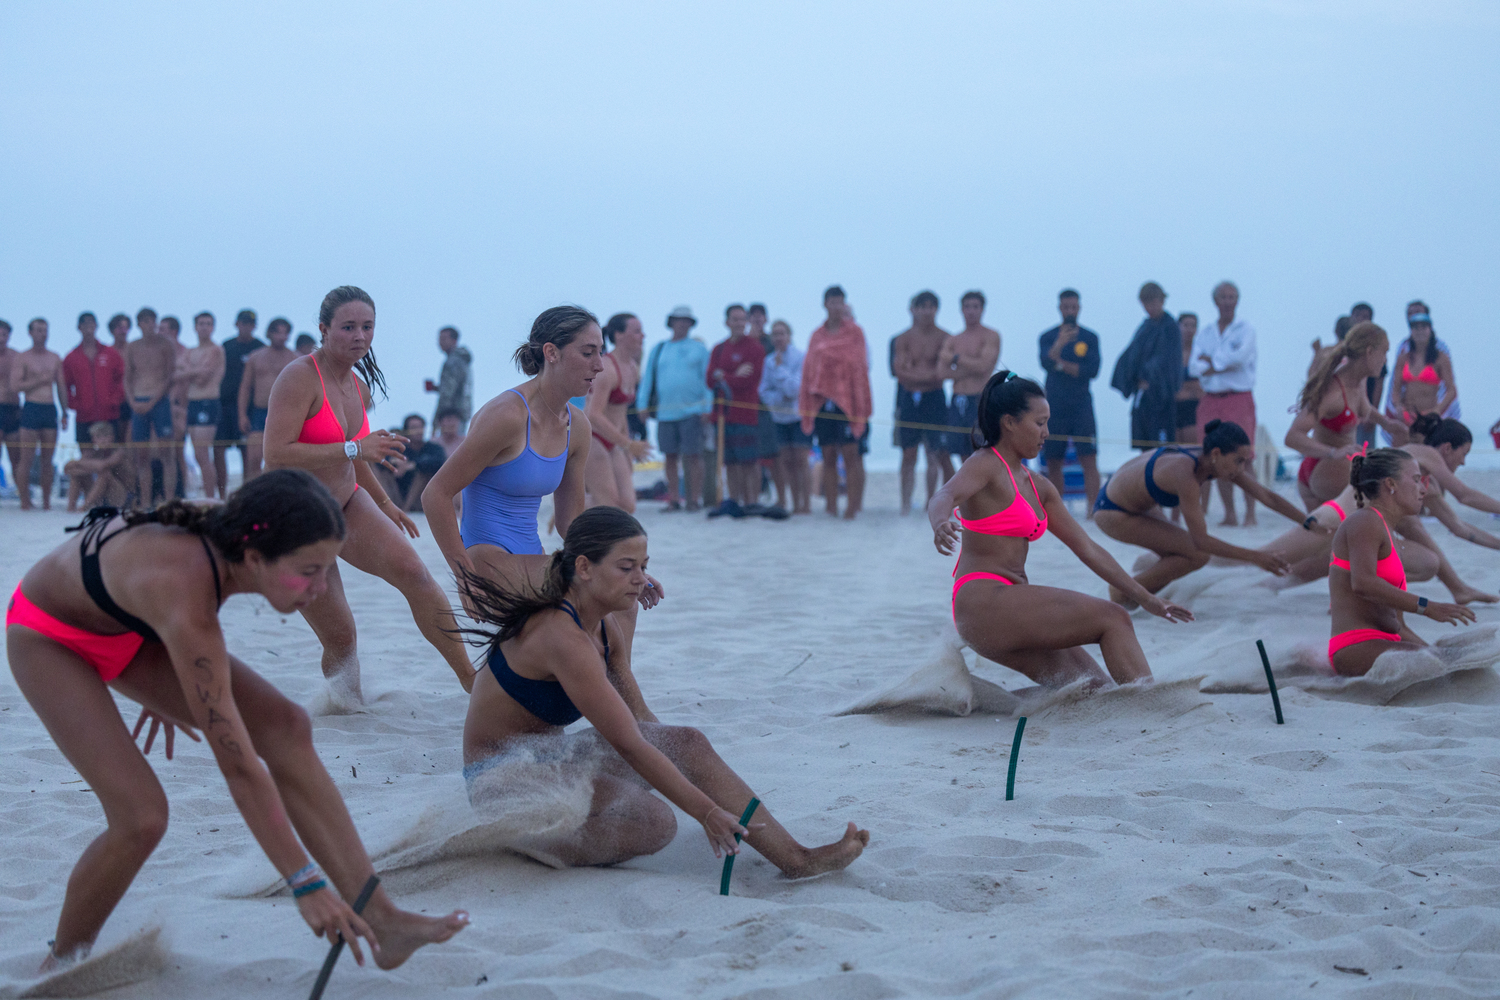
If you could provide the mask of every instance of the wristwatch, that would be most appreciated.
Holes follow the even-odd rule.
[[[1418,613],[1425,611],[1429,604],[1428,598],[1420,596],[1418,598]]]
[[[357,441],[346,441],[344,444],[344,452],[347,458],[352,461],[358,458],[359,454],[359,447]]]

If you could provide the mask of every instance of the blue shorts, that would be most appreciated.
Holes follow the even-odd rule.
[[[859,455],[867,454],[870,426],[867,422],[863,435],[857,438],[852,433],[851,422],[841,408],[829,400],[815,418],[814,436],[820,449],[832,447],[836,448],[853,444],[859,444]]]
[[[758,424],[739,424],[725,423],[724,460],[727,464],[753,464],[760,458],[760,434]]]
[[[1091,456],[1097,453],[1095,418],[1091,402],[1070,402],[1060,401],[1052,407],[1048,423],[1048,438],[1044,446],[1044,456],[1048,461],[1063,460],[1071,440],[1078,456]]]
[[[251,425],[251,431],[263,433],[265,429],[268,412],[268,408],[263,408],[251,407],[249,411],[249,417]]]
[[[206,399],[188,401],[187,420],[187,426],[191,429],[213,426],[217,430],[220,420],[220,400],[216,399]]]
[[[6,404],[0,404],[0,435],[9,435],[19,431],[21,424],[21,408],[19,404]]]
[[[774,423],[774,430],[779,448],[795,447],[802,448],[810,448],[812,444],[812,436],[802,431],[800,420],[787,423]]]
[[[31,430],[58,430],[58,415],[56,407],[53,403],[36,403],[28,401],[22,405],[20,415],[20,428]]]
[[[898,388],[897,399],[898,439],[901,449],[915,448],[924,443],[930,451],[946,452],[948,448],[948,432],[939,428],[947,427],[949,409],[943,390],[940,386],[935,390],[916,392]],[[909,424],[920,426],[905,426]]]
[[[151,440],[153,430],[158,440],[170,440],[172,436],[172,416],[169,398],[164,394],[147,414],[142,415],[132,411],[130,433],[131,441],[138,443]],[[146,402],[150,397],[137,397],[136,402]]]
[[[949,405],[947,422],[951,429],[948,436],[948,452],[965,459],[975,450],[971,434],[977,418],[978,405],[982,394],[959,394],[955,393]]]

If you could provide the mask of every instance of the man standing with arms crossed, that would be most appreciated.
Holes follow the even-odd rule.
[[[125,356],[125,391],[132,413],[130,436],[136,472],[136,508],[148,509],[153,505],[152,482],[152,461],[162,462],[163,497],[169,499],[176,495],[177,463],[172,453],[173,423],[169,395],[176,364],[176,343],[160,333],[154,310],[143,309],[136,320],[143,336],[128,344]]]
[[[240,430],[238,418],[238,398],[246,357],[253,352],[265,347],[265,343],[253,336],[258,320],[252,309],[242,309],[236,317],[236,336],[223,342],[225,365],[219,393],[220,413],[213,453],[213,465],[221,495],[227,490],[228,479],[226,457],[227,449],[232,446],[240,448],[242,463],[247,461],[245,436]],[[204,469],[205,479],[209,472]]]
[[[192,440],[195,459],[201,471],[203,498],[213,498],[216,484],[221,499],[227,499],[227,483],[217,483],[211,449],[221,423],[220,385],[223,377],[225,361],[223,348],[212,341],[216,320],[210,312],[204,311],[194,317],[198,345],[186,351],[178,369],[180,382],[185,386],[187,398],[187,428]]]
[[[962,463],[973,451],[971,431],[977,417],[978,399],[985,385],[998,366],[1001,352],[1001,336],[997,331],[981,324],[987,300],[981,291],[971,290],[963,295],[960,304],[966,328],[948,339],[939,358],[939,368],[954,381],[947,422],[950,427],[948,449]]]
[[[237,400],[237,416],[241,434],[247,436],[247,457],[242,482],[247,482],[262,471],[264,451],[264,433],[269,397],[273,384],[283,368],[299,356],[286,346],[291,333],[291,323],[286,319],[278,316],[268,324],[267,331],[270,346],[263,350],[253,352],[247,357]]]
[[[1256,331],[1249,323],[1235,317],[1240,293],[1233,283],[1227,280],[1219,283],[1213,291],[1213,300],[1219,312],[1218,322],[1201,325],[1195,339],[1188,374],[1198,378],[1204,391],[1197,413],[1200,441],[1207,422],[1216,419],[1234,422],[1244,430],[1253,443],[1256,437],[1256,413],[1253,395],[1257,357]],[[1238,525],[1233,500],[1233,485],[1226,479],[1219,479],[1219,491],[1226,511],[1221,526]],[[1244,523],[1247,527],[1256,524],[1254,500],[1247,493]],[[1205,505],[1209,494],[1204,491]]]
[[[94,422],[105,421],[118,428],[120,410],[124,400],[124,359],[117,351],[97,340],[97,319],[92,312],[84,312],[77,321],[82,343],[65,356],[62,367],[67,409],[75,410],[76,440],[81,448],[92,443],[89,428]]]
[[[893,339],[892,346],[892,368],[898,383],[897,399],[898,443],[902,450],[902,462],[900,475],[901,513],[904,517],[911,512],[919,447],[926,450],[926,482],[928,503],[939,485],[952,476],[953,466],[947,447],[947,432],[937,428],[947,427],[948,407],[943,388],[945,373],[940,367],[940,359],[950,336],[935,324],[940,301],[932,291],[924,290],[913,297],[909,305],[912,325]]]
[[[50,510],[51,490],[53,483],[53,459],[59,426],[59,417],[55,400],[66,400],[66,389],[63,383],[61,357],[46,349],[48,326],[46,319],[35,318],[27,326],[34,346],[29,350],[21,353],[12,361],[9,382],[11,391],[26,394],[20,417],[20,465],[13,464],[22,510],[31,509],[30,490],[30,468],[33,455],[40,449],[40,482],[43,510]],[[61,429],[66,430],[68,426],[67,410],[61,413]]]
[[[724,455],[729,497],[742,509],[757,503],[762,480],[758,463],[760,455],[760,405],[758,392],[764,361],[764,352],[758,338],[746,336],[747,316],[744,306],[733,304],[726,308],[725,324],[730,333],[729,338],[715,346],[710,355],[706,384],[722,395],[727,388],[728,396],[715,407],[720,409],[725,423]],[[726,503],[720,507],[723,513],[737,513]]]
[[[1089,382],[1099,374],[1100,356],[1097,334],[1079,325],[1080,298],[1076,291],[1070,288],[1059,293],[1058,309],[1063,322],[1041,334],[1039,341],[1040,363],[1046,372],[1045,393],[1051,409],[1045,452],[1047,475],[1060,495],[1064,495],[1064,463],[1068,443],[1072,442],[1084,475],[1087,517],[1091,518],[1100,486],[1097,464],[1097,430]]]

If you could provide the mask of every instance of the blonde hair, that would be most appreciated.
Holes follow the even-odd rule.
[[[1338,344],[1328,350],[1315,364],[1299,398],[1299,409],[1305,411],[1315,410],[1332,380],[1341,362],[1363,355],[1382,340],[1389,346],[1389,338],[1384,329],[1372,322],[1364,322],[1354,326]]]

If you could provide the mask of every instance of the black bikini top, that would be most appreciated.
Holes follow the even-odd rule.
[[[121,608],[109,594],[103,581],[100,565],[100,551],[104,543],[134,526],[130,525],[108,534],[104,533],[109,523],[122,513],[118,508],[100,506],[90,510],[82,523],[66,531],[83,531],[80,548],[82,582],[87,593],[100,609],[128,630],[141,636],[148,642],[161,642],[160,638],[149,624]],[[220,577],[216,560],[205,537],[198,535],[213,570],[216,601],[216,607],[223,603]],[[155,514],[146,514],[146,523],[155,522]]]
[[[582,714],[570,699],[560,682],[531,679],[517,674],[511,669],[497,643],[488,655],[488,664],[501,688],[522,707],[546,723],[556,726],[566,726],[582,718]],[[606,666],[610,655],[606,628],[601,620],[600,631]],[[573,619],[581,630],[582,626],[575,608],[566,600],[560,605]]]

